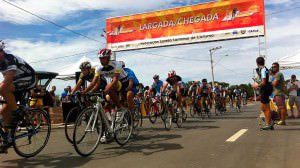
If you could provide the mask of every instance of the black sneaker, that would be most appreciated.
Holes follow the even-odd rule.
[[[274,130],[274,126],[272,125],[266,125],[262,127],[261,130]]]

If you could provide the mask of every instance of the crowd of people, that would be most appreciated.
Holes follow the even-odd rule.
[[[300,105],[300,83],[296,79],[296,75],[292,75],[290,81],[286,82],[283,74],[280,70],[280,65],[276,62],[273,63],[271,68],[269,70],[265,65],[265,59],[262,57],[257,57],[256,62],[258,67],[256,70],[258,76],[254,78],[255,82],[252,87],[260,91],[261,107],[262,112],[263,110],[265,124],[262,128],[262,130],[274,130],[274,124],[281,125],[286,125],[287,111],[287,105],[286,100],[288,97],[288,104],[290,108],[291,113],[289,117],[291,118],[295,118],[294,107],[296,105],[298,113],[297,117],[300,118],[300,113],[299,109]],[[275,105],[274,107],[273,102]]]

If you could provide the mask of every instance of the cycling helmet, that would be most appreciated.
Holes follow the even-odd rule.
[[[202,79],[202,83],[205,82],[207,82],[207,79]]]
[[[176,74],[175,70],[173,70],[168,73],[168,77],[172,77],[176,75]]]
[[[1,39],[0,42],[0,50],[3,50],[5,47],[5,45],[3,41]]]
[[[99,50],[98,55],[99,59],[100,58],[108,57],[112,55],[112,51],[109,49],[104,48],[104,49]]]
[[[155,74],[153,77],[153,79],[159,79],[159,75]]]
[[[83,62],[80,64],[79,70],[80,69],[84,69],[91,68],[91,63],[87,61]]]

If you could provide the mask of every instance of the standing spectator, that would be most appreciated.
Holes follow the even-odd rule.
[[[272,64],[272,72],[274,75],[274,80],[272,83],[272,84],[274,91],[274,99],[277,107],[280,113],[280,121],[279,121],[275,124],[280,125],[286,125],[285,121],[287,110],[285,102],[285,83],[284,76],[279,70],[279,64],[276,62]]]
[[[64,88],[64,90],[61,94],[61,100],[62,102],[66,102],[67,100],[68,93],[68,89],[66,88]]]
[[[245,89],[242,93],[243,103],[243,105],[247,105],[247,93]]]
[[[49,92],[51,96],[53,104],[53,107],[56,107],[56,97],[55,96],[56,86],[52,86],[51,91]]]
[[[289,104],[291,112],[291,116],[289,117],[294,118],[295,118],[294,111],[294,107],[295,103],[298,111],[298,118],[300,118],[300,94],[298,92],[300,91],[298,91],[300,87],[300,85],[299,81],[296,80],[296,75],[292,75],[291,78],[290,82],[287,85],[288,92],[289,94]]]
[[[260,129],[265,130],[273,130],[274,128],[272,123],[271,125],[271,119],[270,106],[269,102],[270,102],[269,96],[271,95],[273,89],[271,83],[270,81],[269,83],[269,71],[265,66],[265,59],[262,57],[258,57],[256,60],[257,65],[258,67],[257,69],[258,79],[253,85],[254,88],[257,89],[259,88],[261,96],[261,109],[264,113],[265,117],[265,126],[264,126]]]

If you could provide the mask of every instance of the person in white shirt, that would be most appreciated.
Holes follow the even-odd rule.
[[[289,117],[294,118],[295,118],[294,111],[293,105],[294,107],[295,103],[298,111],[298,116],[296,117],[300,118],[300,89],[299,91],[300,87],[300,82],[296,80],[296,75],[292,75],[291,78],[290,82],[287,84],[287,88],[289,93],[289,104],[291,112],[291,116]]]

